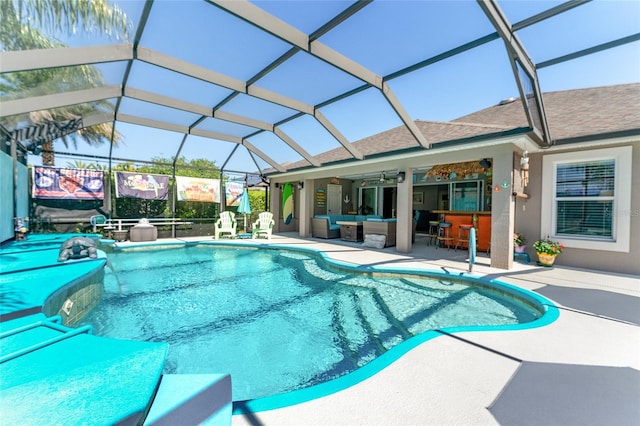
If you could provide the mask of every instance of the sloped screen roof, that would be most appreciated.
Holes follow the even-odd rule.
[[[79,155],[99,161],[148,161],[158,157],[207,158],[225,170],[241,172],[287,171],[289,165],[322,167],[322,153],[337,149],[354,162],[369,154],[353,142],[401,126],[416,146],[429,150],[431,143],[416,121],[449,121],[498,103],[502,99],[524,96],[529,101],[521,104],[528,122],[543,145],[553,143],[553,135],[548,133],[541,92],[639,81],[640,3],[621,1],[520,2],[466,1],[206,1],[114,1],[130,21],[130,34],[97,35],[82,29],[46,34],[59,40],[44,50],[2,49],[2,124],[10,131],[30,125],[35,112],[80,105],[83,126],[113,124],[122,142],[68,145],[53,143],[58,156]],[[42,78],[42,70],[49,70],[49,77]]]

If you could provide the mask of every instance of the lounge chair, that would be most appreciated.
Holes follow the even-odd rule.
[[[94,215],[90,217],[90,223],[92,227],[92,232],[97,234],[97,229],[98,227],[102,228],[102,232],[106,231],[108,233],[115,230],[117,228],[111,224],[103,214],[97,214],[99,215]]]
[[[261,235],[265,235],[270,240],[272,233],[272,229],[274,225],[273,214],[270,212],[261,212],[257,221],[253,223],[252,232],[252,239],[256,239]]]
[[[224,211],[220,213],[220,218],[215,222],[214,227],[214,237],[216,240],[219,239],[222,234],[229,234],[229,238],[235,238],[236,236],[237,223],[234,214],[230,211]]]
[[[106,224],[107,220],[106,216],[99,214],[101,215],[94,215],[90,217],[90,223],[92,226],[93,233],[97,233],[97,225],[102,225]]]

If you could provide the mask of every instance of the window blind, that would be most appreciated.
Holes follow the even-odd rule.
[[[591,161],[558,164],[556,170],[555,206],[556,210],[556,235],[587,236],[606,239],[613,239],[613,227],[615,187],[615,159]]]

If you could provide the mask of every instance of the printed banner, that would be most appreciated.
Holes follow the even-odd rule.
[[[65,199],[88,200],[99,200],[104,199],[104,175],[103,171],[95,170],[46,167],[37,166],[32,168],[33,178],[32,196],[35,198],[46,199]]]
[[[184,201],[220,202],[220,179],[214,179],[198,178],[188,177],[176,176],[177,194],[177,201]]]
[[[133,198],[153,200],[167,200],[169,191],[169,175],[145,174],[133,172],[115,172],[116,192],[116,198]]]
[[[238,182],[228,181],[225,183],[226,199],[226,206],[239,206],[244,187],[244,182]]]

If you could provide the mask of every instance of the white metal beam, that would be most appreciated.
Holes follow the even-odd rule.
[[[337,139],[340,144],[355,158],[360,160],[364,159],[364,155],[357,150],[322,113],[318,109],[314,113],[315,118],[319,121],[322,126]]]
[[[310,42],[308,36],[300,31],[268,13],[246,0],[229,1],[225,0],[207,0],[226,11],[312,55],[380,90],[418,143],[427,148],[429,144],[408,115],[397,98],[391,93],[389,88],[384,86],[382,77],[329,47],[317,40]],[[334,126],[324,117],[320,121],[335,138],[357,158],[347,140],[338,133]],[[267,97],[270,101],[281,104],[275,97],[280,95],[275,94]],[[298,106],[297,109],[306,113],[315,115],[315,111],[311,112]],[[248,93],[257,96],[256,91],[249,88]]]
[[[260,8],[247,1],[207,0],[211,3],[225,10],[281,39],[303,50],[308,51],[309,47],[309,39],[307,35],[298,29],[275,17],[269,14]]]
[[[316,40],[310,43],[310,53],[314,56],[330,64],[378,89],[382,89],[382,84],[383,80],[381,76],[373,72],[347,57]]]
[[[247,94],[291,109],[313,115],[314,106],[305,103],[254,85],[252,85],[247,88]]]
[[[510,56],[512,68],[519,88],[524,109],[528,119],[529,124],[533,131],[537,143],[542,146],[550,146],[552,142],[538,78],[536,67],[520,41],[505,15],[495,0],[477,0],[479,5],[502,39]],[[517,66],[521,66],[527,76],[531,81],[535,104],[535,111],[532,111],[532,107],[527,100],[529,93],[526,87],[529,82],[523,82]]]
[[[212,116],[212,110],[210,108],[193,103],[142,90],[133,88],[126,86],[124,92],[124,96],[130,98],[152,103],[185,111],[194,113],[205,116]]]
[[[496,3],[491,0],[477,0],[480,6],[506,45],[511,54],[519,59],[527,72],[531,75],[536,75],[535,65],[526,52],[522,44],[504,15]]]
[[[382,92],[384,96],[417,142],[425,148],[430,150],[430,144],[426,139],[404,108],[391,89],[388,83],[384,81]]]
[[[61,48],[0,52],[0,68],[2,73],[11,72],[16,72],[59,67],[75,66],[129,60],[133,59],[133,44],[124,44],[82,47],[67,47]]]
[[[213,117],[221,120],[251,127],[268,131],[273,131],[274,126],[270,123],[239,115],[227,112],[220,110],[218,110],[213,112]]]
[[[115,116],[114,112],[106,112],[104,113],[93,114],[82,118],[82,122],[83,128],[89,127],[113,121]]]
[[[137,59],[184,75],[192,77],[241,93],[245,93],[260,99],[286,107],[291,109],[309,114],[313,114],[313,106],[304,103],[277,93],[255,86],[247,87],[245,82],[208,69],[147,48],[138,47]]]
[[[181,133],[186,134],[190,132],[187,126],[182,126],[174,124],[131,115],[117,113],[116,120],[119,121],[149,127]]]
[[[316,40],[311,42],[306,34],[276,17],[267,13],[262,9],[246,0],[229,1],[225,0],[208,0],[209,2],[226,11],[302,50],[371,85],[380,89],[382,85],[382,77],[376,74]]]
[[[295,151],[313,165],[318,167],[322,164],[310,154],[296,142],[284,132],[280,128],[276,127],[273,131],[275,135],[288,145]]]
[[[193,135],[199,136],[212,139],[215,139],[238,144],[242,144],[242,138],[225,134],[220,133],[196,128],[192,128],[189,133]]]
[[[245,147],[255,154],[262,158],[262,159],[280,172],[286,172],[287,169],[283,167],[268,156],[263,152],[257,148],[252,144],[246,140],[243,140],[242,143]]]
[[[237,137],[224,134],[201,129],[194,128],[190,130],[190,134],[207,138],[217,140],[234,143],[245,146],[248,149],[253,152],[279,171],[283,172],[287,170],[283,168],[267,155],[246,140]]]
[[[137,59],[148,63],[154,65],[192,77],[230,89],[242,93],[246,93],[246,84],[242,81],[211,70],[153,50],[139,46],[137,52]]]
[[[121,85],[114,85],[88,89],[40,96],[22,99],[4,101],[0,103],[0,117],[5,117],[20,114],[56,108],[114,98],[121,96]]]

